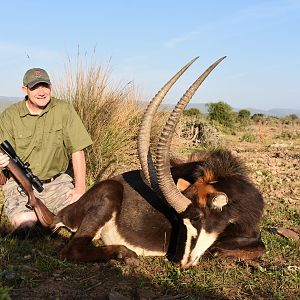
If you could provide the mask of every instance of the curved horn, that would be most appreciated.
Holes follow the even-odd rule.
[[[213,64],[192,84],[179,101],[170,115],[168,120],[161,133],[158,144],[156,152],[156,157],[157,175],[159,187],[164,196],[169,204],[179,213],[185,211],[187,207],[191,204],[191,200],[185,197],[177,188],[175,184],[171,175],[170,168],[170,161],[169,154],[172,137],[179,119],[180,115],[194,94],[205,79],[210,73],[225,57],[222,57]]]
[[[153,98],[149,104],[145,112],[141,122],[137,139],[138,156],[144,177],[150,186],[156,186],[156,190],[158,188],[157,186],[156,171],[153,162],[150,150],[150,139],[151,127],[154,116],[160,104],[164,98],[167,93],[179,78],[189,67],[198,57],[196,57],[189,62],[177,73],[169,80]]]

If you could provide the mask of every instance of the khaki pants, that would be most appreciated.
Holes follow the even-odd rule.
[[[43,184],[44,190],[40,193],[35,190],[34,191],[35,196],[41,200],[48,208],[51,211],[55,214],[71,202],[65,198],[68,191],[74,188],[72,183],[73,179],[67,174],[62,174],[50,183]],[[28,198],[26,194],[20,190],[17,183],[13,179],[9,179],[6,183],[2,188],[4,197],[4,212],[7,216],[10,221],[15,214],[26,212],[33,212],[24,205],[28,202]]]

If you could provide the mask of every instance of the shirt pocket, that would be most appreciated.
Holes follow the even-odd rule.
[[[63,134],[62,127],[61,125],[57,125],[47,129],[45,129],[44,134],[46,144],[50,146],[50,147],[53,146],[58,147],[63,146]]]
[[[32,140],[32,137],[33,133],[29,130],[23,130],[21,131],[16,133],[15,137],[16,149],[18,149],[18,151],[24,152],[29,146]]]

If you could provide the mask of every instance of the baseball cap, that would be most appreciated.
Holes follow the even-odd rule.
[[[38,68],[31,68],[33,69],[29,69],[25,74],[23,78],[23,84],[24,86],[28,86],[30,88],[34,87],[36,84],[41,83],[46,83],[50,85],[51,84],[50,79],[48,74],[44,69]]]

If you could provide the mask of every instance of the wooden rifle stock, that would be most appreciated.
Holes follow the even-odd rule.
[[[20,169],[14,162],[10,157],[9,163],[7,167],[16,181],[22,186],[25,192],[28,196],[28,201],[26,205],[29,209],[33,209],[38,219],[42,226],[47,227],[49,227],[52,223],[54,216],[54,215],[45,205],[40,199],[35,197],[32,186],[29,180],[28,179]],[[6,154],[1,148],[0,151],[4,154]]]

